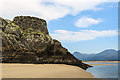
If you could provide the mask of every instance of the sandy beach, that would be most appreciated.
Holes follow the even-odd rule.
[[[61,64],[36,64],[38,65],[34,64],[2,64],[2,78],[95,78],[90,74],[92,73],[89,73],[82,69],[78,67],[74,66],[67,65]]]
[[[2,67],[2,78],[94,78],[92,74],[91,76],[91,73],[85,72],[87,71],[80,68],[80,67],[68,65],[62,64],[10,64],[12,63],[8,64],[6,63],[4,64],[3,62]],[[86,62],[90,65],[116,65],[114,64],[96,64],[99,63],[120,63],[117,61],[84,61]],[[95,80],[97,80],[96,78]]]

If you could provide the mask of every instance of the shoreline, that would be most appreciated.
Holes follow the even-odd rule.
[[[85,70],[84,70],[81,68],[76,66],[61,64],[17,64],[19,63],[15,64],[8,63],[6,64],[7,63],[2,63],[2,78],[94,78],[93,75]]]

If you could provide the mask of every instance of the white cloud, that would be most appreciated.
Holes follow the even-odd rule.
[[[82,0],[84,1],[80,0],[0,0],[0,13],[1,17],[13,19],[12,18],[18,15],[27,15],[34,16],[38,17],[43,18],[49,21],[51,20],[55,20],[56,19],[61,18],[69,14],[73,15],[77,15],[80,12],[86,10],[99,10],[100,8],[96,6],[104,2],[109,1],[111,0]]]
[[[98,38],[104,37],[108,37],[117,35],[117,31],[115,30],[109,30],[103,31],[89,30],[82,30],[78,32],[63,30],[55,30],[53,34],[50,35],[55,39],[59,40],[63,42],[77,42],[87,40],[92,40]]]
[[[83,17],[79,19],[75,24],[75,26],[79,27],[86,28],[92,25],[98,24],[103,21],[100,19],[96,19],[85,17]]]

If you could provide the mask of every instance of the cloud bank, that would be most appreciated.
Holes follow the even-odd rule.
[[[6,18],[12,19],[14,17],[20,15],[26,15],[35,16],[37,17],[47,19],[45,20],[49,21],[61,18],[69,14],[74,16],[81,12],[81,11],[88,10],[98,10],[101,8],[97,7],[97,6],[102,3],[105,2],[110,2],[108,1],[114,2],[119,0],[82,0],[84,1],[80,0],[63,0],[65,1],[61,0],[0,0],[0,13],[1,17]]]
[[[85,40],[93,40],[97,38],[106,37],[116,36],[117,35],[117,31],[115,30],[106,30],[102,31],[90,30],[81,30],[78,32],[63,30],[55,30],[53,34],[50,35],[55,39],[59,40],[63,42],[77,42]]]

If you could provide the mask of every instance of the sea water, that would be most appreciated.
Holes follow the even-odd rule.
[[[120,62],[119,64],[117,63],[89,63],[92,64],[112,64],[110,65],[92,65],[93,67],[87,69],[87,72],[89,72],[96,78],[119,78],[119,74],[120,76],[118,69],[120,65]]]

